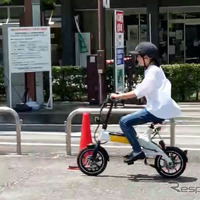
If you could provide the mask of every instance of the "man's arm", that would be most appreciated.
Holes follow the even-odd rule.
[[[118,94],[114,93],[111,94],[110,97],[116,99],[126,99],[135,98],[136,97],[136,93],[135,95],[134,91],[129,91],[131,92],[122,93]]]

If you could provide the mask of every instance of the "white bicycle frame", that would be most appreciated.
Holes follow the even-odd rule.
[[[159,146],[152,141],[151,136],[153,132],[153,129],[149,127],[149,128],[146,132],[142,134],[138,137],[138,141],[140,145],[143,149],[143,151],[145,154],[146,158],[155,159],[158,155],[162,156],[162,157],[167,163],[169,166],[172,162],[172,161]],[[111,141],[111,137],[109,136],[112,134],[104,129],[101,129],[100,132],[98,139],[99,141],[103,141],[106,142]],[[116,137],[118,137],[117,135]]]

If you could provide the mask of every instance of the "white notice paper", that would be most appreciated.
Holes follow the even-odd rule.
[[[50,31],[50,27],[44,27],[9,27],[8,30],[9,57],[9,64],[10,72],[13,73],[36,72],[49,71],[51,70],[51,54]]]

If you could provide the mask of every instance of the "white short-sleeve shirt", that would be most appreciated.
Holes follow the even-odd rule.
[[[136,86],[136,88],[134,91],[135,95],[136,93],[137,98],[146,97],[147,102],[146,107],[146,108],[150,113],[159,118],[166,119],[174,118],[180,115],[181,113],[180,107],[178,105],[171,97],[171,84],[169,80],[166,77],[161,67],[157,67],[156,65],[150,65],[145,72],[145,76],[142,82]]]

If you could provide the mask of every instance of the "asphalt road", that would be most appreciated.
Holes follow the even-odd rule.
[[[200,200],[200,178],[199,163],[193,162],[188,163],[186,170],[182,176],[174,180],[164,179],[155,171],[155,169],[145,165],[139,161],[132,165],[128,166],[122,162],[122,158],[116,157],[112,157],[105,170],[102,174],[96,177],[91,177],[84,175],[80,170],[69,170],[68,167],[76,163],[76,157],[56,154],[49,156],[35,155],[24,156],[17,156],[13,155],[5,156],[0,155],[0,200],[63,200],[100,200],[104,199],[109,200],[127,200],[131,199],[140,200],[147,200],[151,199],[158,200],[175,200],[179,199],[184,200]]]
[[[22,149],[22,153],[49,153],[60,152],[64,153],[66,150],[66,136],[65,132],[32,132],[22,131],[21,134]],[[200,125],[176,125],[175,134],[176,135],[175,140],[176,146],[193,151],[200,151]],[[12,131],[7,132],[0,132],[0,152],[8,153],[12,153],[16,152],[16,133]],[[111,151],[111,154],[115,155],[119,153],[122,154],[131,146],[128,145],[108,142],[105,146]],[[76,131],[72,132],[72,138],[71,136],[72,145],[71,143],[72,149],[72,154],[77,154],[79,150],[79,146],[81,133],[80,130],[80,125],[78,129],[75,126]],[[168,146],[170,143],[170,131],[169,126],[164,126],[161,135],[165,141]],[[137,130],[138,135],[143,133],[147,129],[147,125],[143,125],[145,126],[140,126],[136,127],[136,132]],[[120,131],[119,127],[115,125],[108,126],[108,130],[113,131]],[[93,133],[96,127],[97,126],[91,126],[91,132]]]
[[[130,146],[116,143],[108,143],[104,146],[111,157],[106,169],[102,174],[96,177],[88,177],[78,170],[69,170],[68,167],[76,164],[77,153],[79,152],[80,132],[80,126],[73,127],[72,138],[72,156],[66,156],[66,141],[65,132],[32,132],[22,131],[22,156],[16,156],[16,137],[15,132],[0,132],[0,200],[60,200],[64,199],[69,200],[100,200],[104,199],[109,200],[127,200],[131,199],[140,200],[147,200],[151,199],[158,200],[195,200],[200,199],[200,173],[199,168],[200,158],[199,154],[200,148],[200,126],[199,122],[191,122],[189,123],[184,122],[176,125],[176,145],[184,150],[188,148],[188,155],[189,161],[185,171],[182,176],[174,180],[164,179],[151,167],[144,165],[142,161],[135,162],[135,164],[129,166],[123,163],[121,155],[130,151]],[[169,144],[169,126],[165,126],[161,134],[167,144]],[[146,126],[141,126],[136,128],[139,135],[146,130]],[[108,130],[115,131],[120,129],[117,126],[110,126]],[[91,125],[91,132],[96,128]]]

